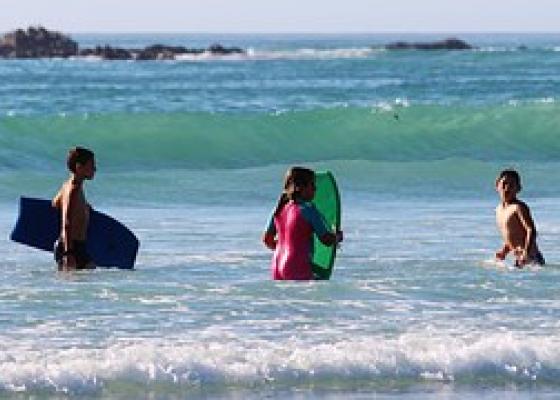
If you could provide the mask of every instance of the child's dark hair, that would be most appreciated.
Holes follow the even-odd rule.
[[[70,149],[68,153],[67,162],[68,169],[72,172],[76,173],[76,164],[82,164],[82,165],[86,163],[90,160],[94,158],[94,154],[91,150],[81,147],[75,147]]]
[[[279,199],[274,215],[277,215],[290,200],[296,200],[300,199],[302,189],[310,183],[313,183],[315,179],[315,174],[313,170],[302,167],[291,167],[286,173],[284,180],[284,189]]]
[[[519,174],[516,170],[512,169],[506,169],[501,171],[499,175],[498,174],[497,182],[504,178],[508,178],[514,180],[516,184],[520,189],[521,187],[521,179]]]

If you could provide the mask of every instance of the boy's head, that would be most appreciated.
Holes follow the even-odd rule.
[[[496,180],[496,189],[500,194],[503,200],[510,200],[514,199],[518,192],[521,191],[521,180],[520,176],[518,172],[512,169],[506,169],[501,171]]]
[[[67,160],[67,164],[68,168],[72,173],[80,175],[87,179],[92,179],[95,173],[96,169],[95,163],[94,154],[91,150],[84,148],[80,147],[76,147],[69,150]]]

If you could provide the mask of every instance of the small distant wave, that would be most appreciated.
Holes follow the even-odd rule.
[[[474,48],[473,51],[478,52],[498,53],[503,52],[514,52],[527,50],[527,48],[523,46],[481,46],[483,47]]]
[[[304,48],[292,50],[278,50],[272,51],[252,50],[248,53],[250,58],[255,59],[267,60],[282,59],[290,60],[315,59],[340,59],[363,58],[369,57],[383,51],[384,50],[369,48],[349,48],[327,49],[322,49]]]
[[[303,48],[291,50],[264,50],[249,48],[245,54],[218,55],[207,52],[195,55],[180,55],[175,59],[179,61],[201,61],[224,60],[312,60],[366,58],[382,50],[375,50],[371,48],[351,48],[329,49],[323,49]]]
[[[527,99],[520,100],[516,99],[508,100],[508,104],[514,106],[533,104],[553,104],[557,102],[557,99],[553,97],[543,97],[545,98]]]
[[[236,61],[259,60],[317,60],[367,58],[384,51],[383,49],[366,47],[362,48],[342,48],[326,49],[304,48],[289,50],[267,50],[248,48],[245,53],[223,54],[219,54],[206,51],[195,54],[182,54],[176,55],[175,60],[164,62],[174,62],[223,61]],[[70,58],[74,60],[81,60],[94,62],[103,61],[102,57],[92,56],[78,56]]]
[[[518,52],[530,51],[533,52],[556,52],[560,51],[560,46],[548,46],[546,45],[532,46],[521,44],[517,45],[504,45],[482,46],[473,48],[472,51],[477,52],[497,53]]]

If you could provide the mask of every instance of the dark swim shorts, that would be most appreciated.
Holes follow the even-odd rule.
[[[529,257],[527,264],[536,264],[541,266],[545,265],[545,260],[541,252],[540,251],[536,251],[538,252],[531,257]],[[523,266],[522,265],[521,266],[517,260],[516,259],[515,266],[519,267]]]
[[[82,241],[74,240],[72,244],[72,252],[75,258],[76,262],[76,269],[82,269],[89,268],[88,265],[92,260],[87,251],[86,246],[86,242]],[[54,257],[58,265],[62,265],[62,261],[64,250],[63,243],[64,242],[60,239],[55,242]]]

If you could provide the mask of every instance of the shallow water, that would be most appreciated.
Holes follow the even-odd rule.
[[[498,245],[489,201],[351,201],[345,211],[344,223],[346,238],[331,282],[291,283],[270,281],[268,265],[270,256],[258,242],[267,208],[235,206],[225,207],[191,206],[168,208],[111,208],[107,209],[134,229],[143,243],[135,271],[104,270],[72,274],[56,274],[47,252],[35,252],[6,241],[1,246],[6,257],[1,290],[1,379],[5,390],[29,393],[65,393],[104,396],[136,396],[152,392],[167,398],[182,394],[234,397],[261,396],[313,396],[370,393],[437,393],[510,388],[521,391],[544,387],[554,391],[559,378],[558,321],[560,302],[555,285],[560,271],[555,265],[519,269],[486,261]],[[548,222],[540,225],[543,251],[550,261],[558,258],[554,228],[559,210],[556,201],[534,199],[533,204],[539,218]],[[14,216],[12,211],[3,208],[4,228]]]

